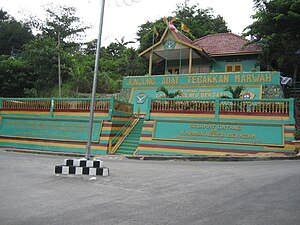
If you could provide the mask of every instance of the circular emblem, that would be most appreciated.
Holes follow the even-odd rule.
[[[175,45],[175,42],[172,40],[168,40],[164,42],[164,48],[167,49],[174,49]]]

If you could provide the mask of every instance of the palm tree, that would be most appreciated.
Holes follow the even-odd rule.
[[[72,79],[73,82],[76,88],[76,94],[78,94],[79,90],[79,86],[88,81],[87,77],[89,73],[90,75],[92,72],[91,68],[86,64],[85,63],[81,63],[77,61],[74,60],[74,63],[72,67],[70,68],[69,69],[69,74],[71,75]]]
[[[238,86],[235,88],[231,88],[233,87],[229,86],[225,88],[224,91],[228,91],[232,94],[232,98],[235,99],[241,98],[240,97],[240,96],[242,92],[245,88],[244,86]],[[222,98],[231,98],[227,96],[226,96],[222,96]]]
[[[165,94],[165,98],[174,98],[178,96],[182,96],[183,95],[182,91],[178,90],[177,90],[173,93],[168,91],[168,89],[166,87],[162,86],[161,86],[157,88],[156,92],[160,92],[160,91],[164,93]]]

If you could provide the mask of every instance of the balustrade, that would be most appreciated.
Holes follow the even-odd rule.
[[[175,111],[186,111],[209,112],[215,112],[217,105],[220,113],[224,112],[229,113],[263,113],[288,114],[290,105],[289,100],[242,100],[230,99],[222,100],[224,99],[214,100],[174,100],[166,99],[168,100],[158,99],[153,99],[151,103],[151,111],[166,111],[170,112]]]

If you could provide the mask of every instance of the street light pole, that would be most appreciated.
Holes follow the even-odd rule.
[[[90,108],[90,115],[88,129],[89,129],[88,136],[88,141],[86,147],[85,157],[86,159],[90,159],[91,146],[92,134],[93,125],[94,113],[95,100],[97,81],[97,76],[99,64],[100,54],[101,41],[103,22],[104,12],[105,0],[100,0],[101,4],[100,20],[99,25],[99,33],[97,42],[97,46],[94,71],[93,85],[91,101]]]

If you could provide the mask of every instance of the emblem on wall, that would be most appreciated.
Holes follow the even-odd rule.
[[[146,100],[148,96],[144,93],[142,92],[138,94],[137,93],[136,99],[136,103],[139,104],[144,104],[144,103]]]
[[[175,47],[175,43],[176,45],[175,41],[174,41],[170,39],[166,41],[165,40],[164,44],[163,44],[165,49],[174,49]]]
[[[240,96],[243,100],[244,99],[253,99],[255,96],[256,95],[252,92],[248,90],[244,91],[240,94]]]

